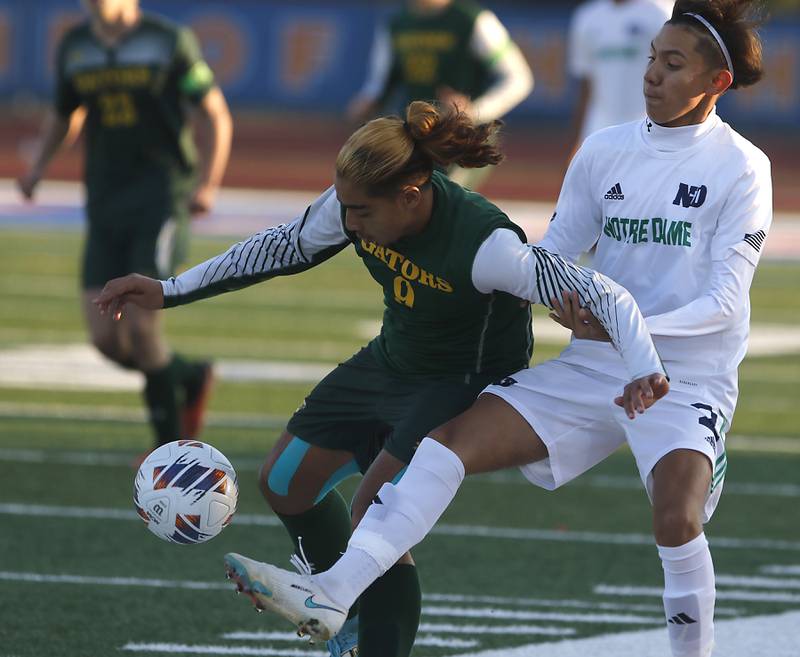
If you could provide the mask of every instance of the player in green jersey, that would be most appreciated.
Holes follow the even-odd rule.
[[[405,121],[397,117],[375,119],[352,134],[337,156],[335,182],[296,221],[267,229],[177,277],[160,281],[134,274],[109,282],[95,303],[108,315],[119,316],[123,303],[151,309],[175,306],[313,267],[351,245],[383,292],[385,309],[381,334],[317,385],[291,419],[265,463],[260,476],[261,491],[290,533],[298,550],[321,571],[338,559],[350,536],[350,519],[346,504],[334,487],[344,478],[359,471],[365,473],[351,506],[356,524],[383,483],[399,480],[425,432],[469,407],[486,384],[501,380],[529,362],[532,345],[529,302],[546,303],[563,292],[576,291],[609,330],[629,365],[636,361],[636,371],[661,367],[641,316],[629,295],[611,281],[525,243],[524,233],[498,208],[478,194],[467,191],[434,168],[455,163],[469,168],[498,163],[503,157],[493,139],[499,123],[476,125],[462,112],[443,112],[419,100],[409,106]],[[405,555],[361,596],[357,631],[353,618],[335,638],[334,655],[351,649],[356,633],[361,657],[406,657],[410,652],[419,622],[420,591],[412,556]],[[242,590],[254,596],[245,578],[235,572]]]
[[[232,130],[227,105],[191,31],[140,10],[138,0],[83,0],[90,19],[69,30],[59,45],[55,70],[57,79],[54,106],[46,116],[41,142],[28,172],[18,181],[23,195],[30,200],[49,162],[67,136],[85,123],[86,152],[84,176],[88,225],[82,272],[83,306],[91,341],[105,356],[121,366],[145,373],[145,397],[157,444],[198,435],[205,403],[211,382],[210,364],[190,361],[170,351],[162,332],[158,313],[134,308],[120,324],[98,315],[90,304],[106,280],[134,271],[168,277],[186,254],[189,215],[206,213],[212,205],[227,162]],[[201,126],[208,134],[198,177],[197,156],[188,124],[190,107],[197,107]]]
[[[524,100],[533,88],[533,75],[524,57],[494,13],[469,0],[408,0],[400,11],[393,15],[385,26],[381,26],[376,33],[370,57],[368,78],[348,107],[347,114],[350,119],[359,123],[374,115],[395,95],[399,96],[401,108],[413,100],[438,101],[446,105],[454,104],[478,121],[486,123],[500,118]],[[450,177],[461,185],[475,190],[492,168],[463,168],[453,165],[449,170]]]

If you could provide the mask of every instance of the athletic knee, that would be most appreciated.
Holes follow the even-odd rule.
[[[153,353],[162,351],[161,336],[158,330],[153,326],[132,322],[128,329],[128,334],[134,353]]]
[[[259,489],[272,510],[278,513],[290,514],[302,512],[314,504],[308,498],[311,492],[304,490],[299,490],[293,483],[309,444],[284,432],[279,440],[278,444],[262,466],[259,472]]]
[[[428,437],[443,445],[452,451],[456,451],[460,445],[461,441],[461,433],[458,427],[458,423],[451,420],[429,432]]]
[[[661,510],[655,510],[653,518],[654,534],[657,544],[663,546],[679,546],[687,543],[699,535],[702,531],[702,524],[700,518],[694,513],[687,509],[681,508],[668,508]]]
[[[130,359],[129,355],[123,347],[119,340],[113,335],[94,335],[91,339],[92,345],[106,358],[116,363],[123,365],[127,365]]]

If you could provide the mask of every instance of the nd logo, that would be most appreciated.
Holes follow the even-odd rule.
[[[685,208],[702,206],[707,197],[707,187],[703,185],[699,186],[690,186],[684,183],[680,183],[678,192],[673,202],[674,205],[681,205]]]

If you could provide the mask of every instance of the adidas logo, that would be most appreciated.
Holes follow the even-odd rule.
[[[668,623],[679,625],[693,624],[698,622],[694,619],[693,619],[685,613],[682,612],[668,619]]]
[[[620,183],[617,183],[605,194],[604,198],[607,200],[624,200],[624,195]]]

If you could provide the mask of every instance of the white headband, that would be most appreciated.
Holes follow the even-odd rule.
[[[728,68],[732,76],[734,76],[734,70],[729,52],[722,38],[716,29],[702,16],[694,13],[684,13],[683,15],[692,17],[704,25],[714,38],[720,47]]]

